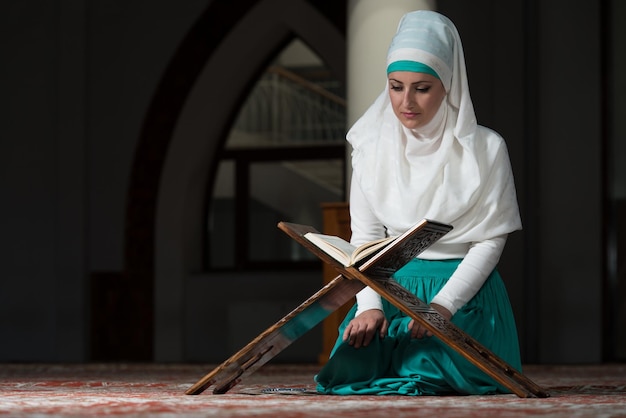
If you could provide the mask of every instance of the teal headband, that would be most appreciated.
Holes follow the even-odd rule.
[[[424,73],[429,74],[439,79],[440,79],[439,75],[429,66],[425,64],[419,62],[407,60],[401,60],[390,63],[387,69],[387,74],[397,71],[406,71]]]

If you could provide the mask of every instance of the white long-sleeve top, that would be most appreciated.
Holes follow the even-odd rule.
[[[450,311],[453,315],[478,292],[499,261],[507,238],[506,234],[478,242],[456,245],[436,246],[422,253],[419,258],[436,260],[440,259],[463,258],[462,262],[443,288],[430,302],[439,304]],[[350,196],[350,209],[352,220],[352,237],[351,242],[356,245],[382,237],[387,234],[385,226],[377,219],[369,208],[360,186],[353,181]],[[357,316],[370,309],[383,309],[380,296],[372,288],[367,287],[357,294]]]
[[[507,235],[505,234],[478,242],[461,245],[436,246],[423,252],[418,258],[429,259],[441,259],[464,258],[453,275],[446,284],[430,303],[436,303],[446,308],[453,314],[465,304],[479,291],[486,279],[496,266],[506,243]],[[371,211],[359,185],[352,181],[350,204],[353,230],[351,243],[358,245],[387,235],[386,229]],[[356,316],[367,310],[374,309],[383,309],[381,298],[373,289],[367,287],[357,294],[357,309]]]

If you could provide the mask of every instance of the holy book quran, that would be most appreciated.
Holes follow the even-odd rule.
[[[310,232],[303,234],[305,238],[346,267],[358,264],[373,255],[384,251],[394,246],[399,243],[403,243],[410,240],[421,239],[423,230],[430,226],[436,225],[438,227],[448,231],[452,229],[451,225],[427,219],[423,219],[400,236],[387,237],[368,242],[357,246],[351,244],[340,237]],[[426,247],[433,242],[429,240],[428,244],[424,243]]]

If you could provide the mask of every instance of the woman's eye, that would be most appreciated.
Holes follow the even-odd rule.
[[[428,87],[416,87],[416,89],[415,89],[417,92],[424,93],[428,92],[430,88],[430,86]]]
[[[399,86],[391,85],[391,88],[392,90],[398,92],[403,90],[402,86]]]

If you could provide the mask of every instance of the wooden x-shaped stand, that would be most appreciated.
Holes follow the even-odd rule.
[[[404,248],[403,257],[396,256],[374,262],[369,261],[358,267],[345,267],[307,240],[304,235],[309,232],[317,232],[314,228],[302,225],[280,222],[278,227],[321,259],[337,268],[339,275],[307,300],[189,388],[185,393],[189,395],[196,395],[214,385],[213,394],[224,394],[247,376],[255,371],[347,302],[366,286],[369,286],[408,316],[421,324],[428,330],[496,381],[520,397],[549,397],[548,393],[532,381],[509,365],[470,336],[450,322],[391,278],[393,273],[447,232],[434,227],[423,231],[424,236],[420,248]]]

